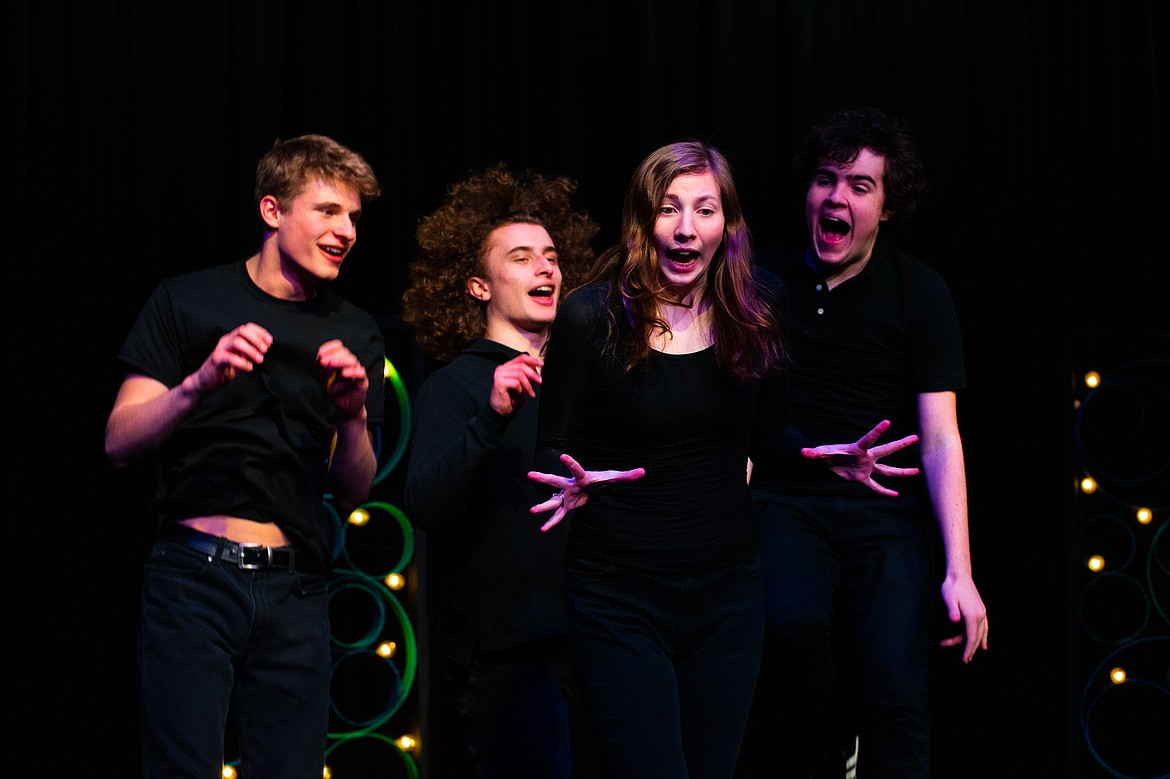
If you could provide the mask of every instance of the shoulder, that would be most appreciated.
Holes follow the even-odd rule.
[[[246,275],[246,263],[242,260],[234,262],[190,271],[170,277],[161,282],[159,286],[171,289],[202,288],[209,286],[222,286],[229,283],[239,283]]]
[[[431,377],[446,381],[452,380],[461,381],[471,377],[490,375],[496,367],[519,354],[517,350],[481,337],[449,362],[432,372]]]
[[[947,286],[942,276],[938,271],[915,256],[888,243],[879,240],[874,249],[874,258],[879,261],[873,264],[876,270],[894,275],[903,286],[911,290],[918,289],[929,291],[945,290]]]

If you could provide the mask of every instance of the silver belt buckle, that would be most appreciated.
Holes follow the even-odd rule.
[[[266,547],[260,544],[250,543],[239,543],[239,555],[237,560],[237,564],[240,569],[249,570],[257,570],[266,567],[271,567],[273,555],[272,547]],[[267,553],[267,561],[263,563],[251,564],[245,563],[244,558],[245,551],[251,549],[264,549]]]

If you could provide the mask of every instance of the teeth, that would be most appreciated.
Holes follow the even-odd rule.
[[[326,252],[334,256],[340,256],[343,254],[343,250],[337,247],[324,246],[320,247]]]

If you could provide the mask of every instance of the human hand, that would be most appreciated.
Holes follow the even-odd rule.
[[[543,365],[543,361],[526,353],[523,353],[500,365],[494,371],[492,388],[489,398],[490,406],[502,416],[510,416],[518,412],[527,398],[536,396],[535,386],[541,382],[540,370]]]
[[[919,437],[913,434],[879,446],[873,446],[891,424],[888,420],[884,420],[853,444],[830,444],[800,450],[804,458],[824,461],[828,468],[846,480],[862,483],[879,494],[896,497],[898,493],[878,483],[873,478],[874,474],[890,477],[914,476],[920,472],[918,468],[905,468],[886,465],[879,462],[882,458],[916,443]]]
[[[941,589],[943,601],[947,608],[950,621],[956,624],[963,622],[963,632],[940,641],[940,646],[947,647],[963,645],[962,662],[969,663],[980,648],[986,651],[988,647],[988,620],[985,606],[971,577],[956,577],[948,576],[944,581]]]
[[[530,513],[539,513],[554,509],[553,515],[541,527],[542,532],[549,530],[560,522],[568,512],[586,503],[590,494],[612,484],[635,481],[645,475],[645,468],[639,468],[623,471],[617,470],[585,471],[576,460],[567,454],[562,454],[559,459],[570,469],[571,477],[532,471],[528,475],[528,479],[559,489],[551,498],[530,508]]]
[[[332,340],[320,345],[317,355],[317,360],[328,395],[341,414],[349,418],[357,418],[365,415],[365,399],[369,384],[369,380],[365,368],[355,355],[346,348],[340,340]]]
[[[195,390],[201,395],[205,395],[221,387],[235,379],[239,372],[251,372],[256,364],[262,363],[265,355],[273,341],[272,335],[265,329],[257,324],[250,322],[239,326],[221,337],[213,350],[200,367],[190,378],[195,383]]]

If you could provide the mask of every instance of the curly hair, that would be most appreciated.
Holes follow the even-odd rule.
[[[414,327],[417,340],[428,355],[443,362],[451,360],[484,334],[486,327],[485,303],[471,297],[466,285],[471,276],[484,275],[488,236],[498,227],[519,223],[544,226],[555,244],[563,280],[561,289],[569,289],[594,261],[592,242],[600,227],[583,211],[574,211],[570,200],[578,185],[565,176],[552,178],[531,170],[513,171],[502,162],[450,186],[443,204],[437,210],[421,219],[416,235],[420,253],[410,265],[410,283],[403,296],[403,319]]]
[[[908,120],[890,115],[878,108],[869,107],[842,111],[815,125],[808,134],[794,161],[798,184],[805,190],[821,159],[828,159],[843,165],[851,164],[863,149],[867,148],[886,159],[886,168],[883,183],[886,210],[891,211],[891,224],[906,221],[914,210],[918,200],[928,189],[922,162],[917,152]]]
[[[630,370],[648,360],[650,351],[648,336],[653,331],[669,333],[671,329],[658,313],[660,304],[673,302],[666,293],[660,278],[653,231],[668,187],[680,175],[710,172],[718,184],[725,222],[723,238],[708,270],[707,296],[712,296],[716,355],[719,365],[740,382],[761,376],[770,368],[783,365],[784,352],[777,315],[762,294],[755,278],[750,235],[727,159],[719,150],[700,141],[688,140],[662,146],[643,160],[631,178],[624,203],[620,242],[602,254],[585,283],[609,282],[609,332],[606,351]]]

